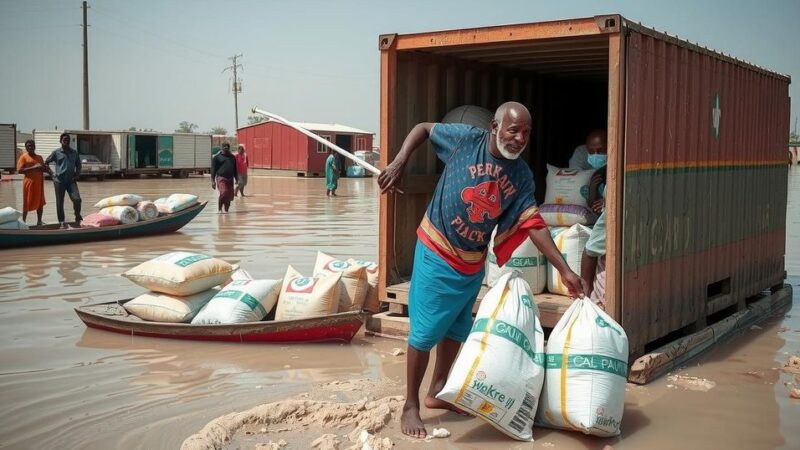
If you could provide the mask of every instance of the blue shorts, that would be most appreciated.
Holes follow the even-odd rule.
[[[416,244],[412,275],[409,294],[409,304],[410,332],[408,340],[409,345],[420,351],[429,351],[445,337],[460,342],[466,341],[472,326],[472,309],[480,290],[484,273],[484,269],[474,275],[465,275],[455,270],[434,252],[418,240]]]

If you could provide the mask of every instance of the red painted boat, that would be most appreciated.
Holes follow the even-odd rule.
[[[177,339],[238,342],[262,342],[285,343],[310,342],[350,342],[364,323],[366,313],[359,311],[347,312],[305,319],[281,321],[264,321],[224,325],[195,325],[184,323],[166,323],[146,321],[128,313],[122,305],[129,300],[117,301],[82,306],[75,308],[76,313],[88,327],[130,335]]]

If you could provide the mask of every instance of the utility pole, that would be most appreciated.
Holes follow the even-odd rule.
[[[89,115],[89,94],[88,71],[88,39],[87,10],[88,8],[87,1],[82,1],[83,19],[83,130],[89,130],[90,126]]]
[[[238,77],[238,69],[243,69],[242,65],[238,63],[238,59],[242,57],[242,54],[239,54],[229,58],[232,62],[232,64],[224,69],[223,69],[222,73],[229,70],[232,70],[233,76],[233,88],[235,111],[235,130],[238,130],[238,93],[242,93],[241,81]]]

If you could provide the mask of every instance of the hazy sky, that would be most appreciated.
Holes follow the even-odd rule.
[[[92,0],[89,12],[90,109],[92,129],[149,128],[171,132],[184,120],[198,124],[202,132],[219,125],[234,133],[234,110],[229,73],[221,73],[231,55],[243,53],[243,93],[239,99],[240,125],[246,124],[249,108],[258,105],[296,121],[340,123],[377,132],[379,119],[379,66],[378,35],[562,19],[616,13],[791,76],[797,80],[790,90],[793,101],[792,125],[800,109],[797,84],[800,80],[800,0],[740,1],[500,1],[350,1]],[[17,123],[20,130],[29,131],[33,128],[80,128],[82,124],[82,65],[80,0],[0,0],[0,123]]]

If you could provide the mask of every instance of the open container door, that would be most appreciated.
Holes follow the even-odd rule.
[[[385,167],[394,159],[410,129],[419,122],[439,122],[448,111],[463,105],[476,105],[493,111],[503,102],[513,100],[523,103],[531,110],[534,121],[531,142],[523,157],[534,172],[537,201],[541,204],[544,199],[547,163],[565,167],[576,146],[581,145],[591,129],[607,127],[614,137],[610,138],[610,172],[607,191],[614,198],[609,207],[620,208],[621,200],[619,169],[621,162],[620,128],[617,124],[621,116],[621,42],[619,38],[620,16],[604,16],[571,20],[403,35],[385,35],[380,37],[381,63],[381,164]],[[434,191],[442,167],[429,143],[413,155],[407,166],[402,195],[382,195],[380,201],[379,263],[381,267],[380,298],[390,303],[406,304],[417,228]],[[552,327],[571,303],[571,298],[545,293],[536,296],[544,327]],[[608,309],[619,319],[619,284],[613,285]],[[610,278],[618,277],[619,259],[612,257],[607,271]],[[620,234],[619,228],[609,223],[610,233]],[[609,246],[619,248],[617,237]],[[616,209],[613,220],[622,215]]]

